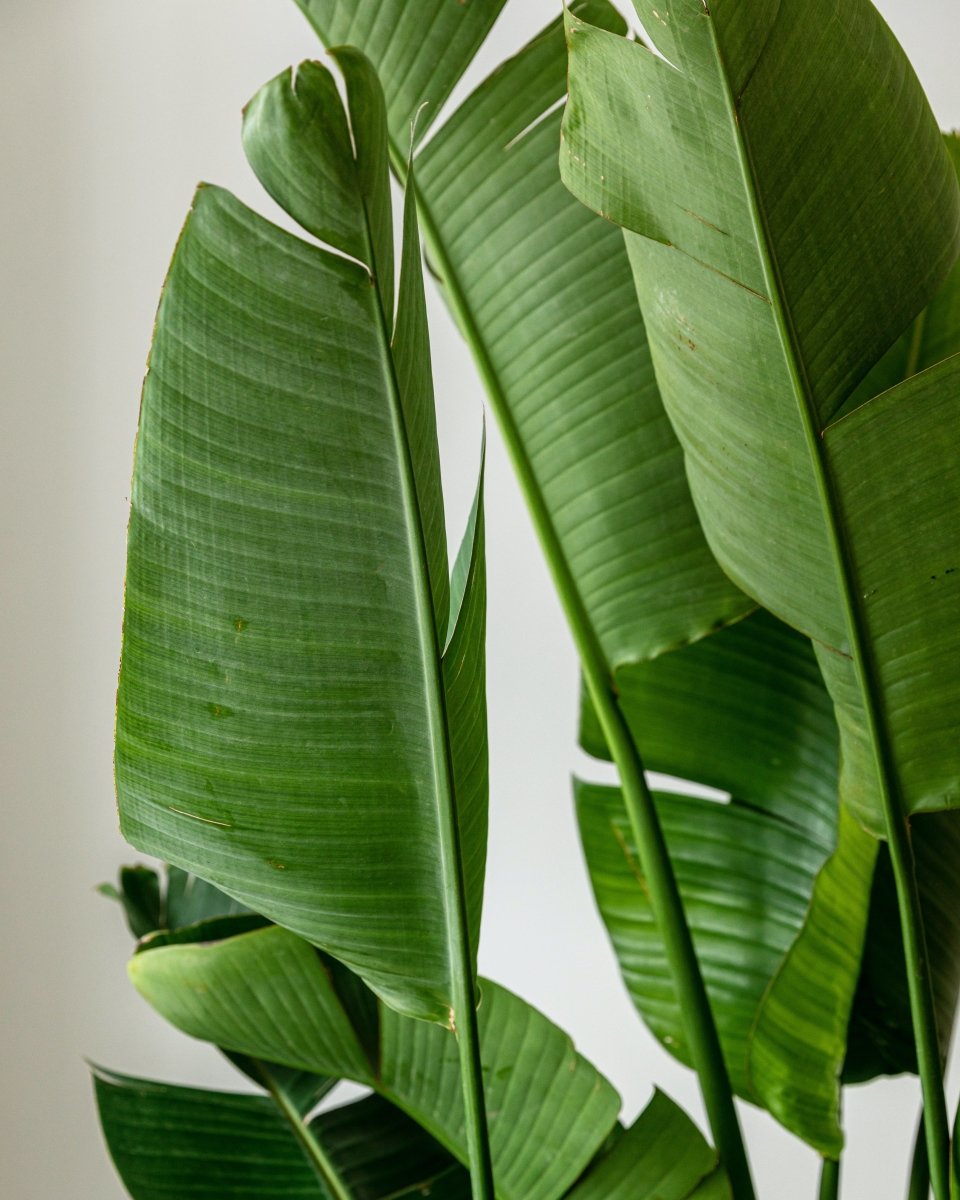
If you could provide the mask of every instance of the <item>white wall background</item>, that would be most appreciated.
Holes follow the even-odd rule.
[[[112,712],[118,654],[128,484],[141,378],[160,284],[196,180],[213,179],[270,213],[240,154],[238,111],[258,86],[286,65],[317,53],[313,37],[289,0],[4,0],[0,9],[0,307],[0,554],[0,756],[4,782],[0,853],[0,1062],[0,1195],[21,1200],[113,1200],[124,1195],[100,1144],[83,1055],[128,1072],[230,1087],[236,1078],[215,1053],[172,1032],[136,997],[124,978],[129,945],[118,914],[92,888],[134,857],[117,836],[111,777]],[[695,1082],[646,1035],[625,997],[586,884],[572,818],[568,776],[575,766],[577,663],[499,439],[493,432],[488,475],[492,832],[482,968],[550,1013],[621,1089],[628,1119],[647,1101],[654,1080],[693,1112],[700,1112]],[[844,1196],[849,1200],[900,1196],[917,1103],[916,1083],[902,1078],[851,1092]],[[482,397],[467,354],[438,303],[434,335],[445,471],[452,528],[459,531],[472,489]],[[908,49],[944,126],[960,124],[960,78],[955,61],[960,22],[955,0],[880,0],[879,6]],[[743,1111],[764,1198],[794,1200],[815,1194],[814,1157],[760,1113]],[[560,0],[514,0],[467,82],[474,82],[557,11]]]

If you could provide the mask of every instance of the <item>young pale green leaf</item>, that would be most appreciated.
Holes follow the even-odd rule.
[[[161,303],[143,401],[132,495],[124,643],[119,695],[117,777],[123,830],[133,844],[201,875],[231,895],[351,964],[379,994],[412,1015],[448,1022],[477,935],[482,883],[485,816],[484,770],[472,768],[459,829],[453,744],[467,743],[474,765],[486,761],[482,695],[447,704],[442,650],[448,634],[446,556],[427,366],[410,370],[410,354],[425,352],[421,290],[410,278],[417,255],[415,222],[407,218],[397,355],[390,349],[392,286],[384,292],[388,204],[384,106],[370,68],[356,52],[342,52],[352,127],[326,69],[314,64],[274,81],[248,108],[244,141],[252,160],[292,215],[304,217],[305,170],[326,214],[313,228],[358,262],[301,241],[267,223],[220,189],[202,187],[181,238]],[[483,625],[474,597],[461,658],[471,658],[470,686],[481,687]],[[306,120],[314,136],[299,164],[289,138]],[[470,716],[469,731],[451,729],[452,710]],[[472,587],[483,587],[479,560]]]
[[[919,85],[899,47],[868,0],[761,6],[748,14],[729,2],[706,9],[696,0],[674,4],[666,21],[644,0],[637,7],[668,63],[643,47],[569,17],[572,87],[561,166],[568,183],[584,201],[635,232],[627,239],[664,400],[684,447],[688,475],[711,544],[731,576],[781,617],[820,640],[822,662],[848,653],[861,592],[843,546],[852,535],[841,491],[850,484],[818,437],[860,378],[934,295],[955,261],[960,235],[957,179]],[[828,678],[847,743],[860,717],[863,687],[848,679]],[[875,770],[865,766],[849,800],[881,828]],[[900,788],[907,809],[927,804],[906,770]],[[942,768],[954,779],[956,762]]]
[[[698,1128],[666,1095],[657,1091],[650,1103],[630,1128],[617,1139],[611,1149],[595,1163],[588,1174],[569,1194],[569,1200],[634,1200],[638,1197],[655,1197],[659,1200],[715,1200],[733,1200],[730,1185],[718,1164],[716,1152],[708,1146]]]
[[[366,1082],[406,1112],[462,1162],[467,1156],[456,1041],[450,1032],[433,1024],[409,1020],[381,1004],[376,1014],[377,1038],[373,1049],[345,980],[330,972],[311,948],[285,930],[274,928],[213,944],[164,947],[135,956],[129,971],[138,990],[164,1016],[186,1032],[225,1047],[299,1068]],[[586,1168],[615,1123],[619,1101],[613,1089],[574,1049],[569,1039],[543,1016],[498,985],[484,981],[479,1015],[484,1082],[498,1195],[510,1200],[551,1200],[562,1195]],[[293,1021],[291,1013],[307,1013]]]
[[[433,1139],[391,1105],[377,1097],[370,1097],[320,1115],[310,1122],[263,1097],[207,1091],[152,1082],[97,1070],[94,1077],[102,1128],[114,1163],[133,1200],[180,1200],[187,1195],[203,1200],[385,1200],[407,1195],[436,1194],[448,1200],[470,1200],[469,1176]],[[434,1193],[435,1181],[443,1190]]]
[[[681,451],[661,406],[622,237],[573,201],[560,182],[556,159],[561,115],[555,110],[566,89],[566,54],[559,20],[503,65],[462,104],[416,158],[417,190],[430,260],[479,366],[548,552],[581,607],[610,667],[654,655],[743,615],[752,605],[719,571],[704,541],[683,474]],[[398,39],[387,56],[379,50],[379,29],[360,18],[349,32],[385,73],[387,95],[421,66],[420,45]],[[614,31],[626,29],[619,15],[603,0],[577,0],[572,9]],[[312,21],[329,46],[344,34],[332,7],[315,4]],[[394,133],[393,161],[402,173],[410,138]]]

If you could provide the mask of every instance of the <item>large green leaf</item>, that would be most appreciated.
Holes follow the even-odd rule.
[[[441,127],[416,159],[418,197],[431,263],[476,359],[561,587],[585,615],[609,667],[652,656],[745,614],[751,604],[720,572],[705,545],[683,472],[680,448],[662,409],[621,235],[577,205],[561,185],[557,163],[560,116],[555,107],[566,91],[566,55],[560,21],[554,23],[486,80]],[[369,53],[382,73],[388,95],[401,92],[426,61],[421,46],[402,33],[385,43],[376,5],[360,5],[347,31],[337,5],[314,0],[310,18],[329,46],[348,35]],[[415,85],[423,95],[444,96],[450,70],[462,70],[455,52],[433,59],[434,78]],[[604,0],[577,0],[572,9],[614,31],[626,28],[618,14]],[[418,7],[418,16],[430,31],[452,16],[449,0],[432,0]],[[410,136],[392,127],[394,161],[402,174]]]
[[[419,135],[425,133],[501,12],[506,0],[420,0],[413,6],[406,0],[296,0],[298,6],[328,46],[353,45],[361,48],[374,65],[383,83],[390,134],[405,159],[415,118]]]
[[[685,796],[660,796],[657,803],[735,1090],[770,1109],[785,1125],[827,1154],[840,1148],[838,1076],[846,1054],[847,1026],[856,989],[877,846],[844,811],[838,821],[838,731],[809,641],[763,611],[688,648],[622,672],[620,701],[652,768],[733,793],[729,805]],[[578,785],[578,809],[585,852],[598,905],[616,949],[628,990],[649,1026],[672,1052],[689,1062],[680,1012],[629,829],[615,790]],[[608,755],[590,706],[585,703],[580,740],[592,754]]]
[[[337,975],[306,943],[281,928],[272,928],[214,943],[160,947],[134,957],[129,971],[137,988],[160,1013],[184,1031],[227,1048],[293,1067],[365,1082],[402,1109],[463,1162],[467,1156],[456,1039],[440,1026],[408,1019],[382,1005],[373,1012],[375,1036],[371,1045],[367,1016],[359,1015],[355,994],[348,995],[349,979]],[[542,1015],[496,984],[484,982],[479,1016],[483,1074],[498,1195],[510,1200],[541,1200],[562,1195],[592,1159],[615,1123],[619,1100],[611,1086],[574,1049],[568,1037]]]
[[[442,660],[448,637],[448,580],[415,221],[408,206],[396,330],[389,323],[393,294],[385,108],[371,67],[356,51],[338,57],[347,83],[349,122],[327,69],[311,63],[268,84],[246,113],[245,143],[252,160],[295,217],[307,175],[325,221],[311,230],[360,262],[307,243],[274,227],[218,188],[201,187],[179,244],[161,302],[142,409],[133,486],[117,746],[117,780],[123,829],[130,842],[190,870],[347,962],[382,996],[412,1015],[450,1021],[456,980],[463,977],[478,936],[485,839],[485,728],[482,716],[482,520],[473,521],[468,589],[451,645],[458,669]],[[308,114],[310,131],[296,163],[283,160],[289,129]]]
[[[587,1175],[569,1194],[570,1200],[635,1200],[650,1197],[665,1200],[732,1200],[730,1185],[718,1164],[716,1152],[707,1145],[697,1126],[666,1096],[658,1090],[647,1107],[628,1130],[618,1137],[610,1151],[598,1160]]]
[[[111,1156],[133,1200],[178,1200],[187,1195],[209,1200],[272,1200],[283,1197],[323,1200],[411,1200],[428,1195],[435,1200],[470,1200],[470,1176],[433,1138],[392,1105],[376,1095],[323,1113],[308,1123],[261,1097],[206,1091],[135,1079],[96,1069],[94,1077],[100,1117]],[[658,1092],[630,1129],[620,1134],[567,1195],[573,1200],[627,1200],[655,1195],[661,1200],[730,1200],[731,1192],[713,1151],[690,1119],[666,1096]]]
[[[470,1200],[469,1176],[439,1145],[408,1118],[380,1098],[370,1097],[323,1114],[309,1123],[263,1097],[200,1090],[136,1079],[96,1070],[95,1085],[102,1127],[114,1164],[133,1200],[180,1200],[187,1196],[213,1200],[293,1200],[395,1200],[397,1196],[435,1194],[446,1200]]]
[[[960,236],[960,205],[956,177],[919,85],[898,45],[868,0],[744,6],[721,0],[707,8],[697,0],[678,0],[665,15],[646,0],[636,6],[663,56],[569,16],[571,99],[565,118],[564,179],[587,204],[626,227],[637,286],[663,399],[682,443],[693,494],[713,549],[731,576],[772,611],[817,639],[846,742],[844,792],[877,832],[883,830],[874,761],[853,761],[864,698],[889,721],[912,720],[928,699],[923,672],[912,672],[905,690],[893,696],[867,660],[878,642],[917,627],[918,612],[898,606],[869,628],[868,646],[860,645],[865,616],[846,491],[852,483],[840,460],[843,434],[826,450],[819,436],[861,378],[935,295],[956,257]],[[899,753],[881,785],[911,809],[931,804]],[[924,531],[932,525],[940,494],[928,485],[914,495]],[[958,779],[956,744],[937,762],[944,779]],[[960,789],[940,786],[936,803],[944,807]],[[957,663],[957,645],[947,637],[947,659]],[[936,438],[929,413],[922,427]]]

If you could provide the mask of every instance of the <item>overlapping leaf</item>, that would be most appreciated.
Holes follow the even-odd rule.
[[[934,295],[954,263],[960,238],[960,207],[956,178],[921,90],[900,48],[868,0],[749,6],[681,0],[666,11],[640,0],[637,9],[662,55],[569,17],[572,81],[561,164],[566,180],[586,203],[624,226],[663,398],[684,448],[688,476],[710,543],[730,575],[780,617],[816,637],[845,738],[845,794],[877,832],[882,829],[874,760],[854,762],[865,687],[888,730],[914,728],[927,697],[924,673],[916,670],[898,692],[865,661],[850,665],[851,628],[867,621],[872,648],[917,628],[917,609],[894,604],[873,622],[860,607],[865,592],[857,559],[868,551],[843,494],[850,486],[841,434],[821,450],[819,436],[861,378]],[[897,780],[885,779],[887,792],[897,786],[907,809],[948,805],[960,794],[956,745],[939,742],[935,801],[901,757],[902,732],[895,737]],[[933,526],[940,490],[927,483],[915,496],[925,530]],[[923,394],[923,383],[906,383],[898,401]],[[947,637],[939,651],[956,664],[957,642]]]
[[[311,1121],[277,1107],[264,1097],[198,1090],[125,1077],[98,1070],[94,1078],[103,1132],[118,1172],[133,1200],[181,1200],[185,1195],[205,1200],[383,1200],[429,1193],[443,1200],[470,1200],[469,1174],[412,1121],[379,1097],[370,1097],[323,1114]]]
[[[621,703],[652,768],[733,793],[729,805],[685,795],[658,796],[657,803],[735,1091],[769,1108],[784,1124],[828,1154],[839,1150],[838,1081],[846,1050],[846,1031],[857,982],[876,846],[846,814],[837,822],[837,726],[809,641],[765,613],[761,613],[684,650],[621,672]],[[672,1052],[688,1062],[680,1011],[619,796],[615,790],[580,784],[577,793],[581,832],[598,905],[614,944],[629,992],[646,1021]],[[585,707],[580,740],[589,752],[607,754],[589,705]]]
[[[138,989],[166,1018],[184,1031],[237,1052],[319,1074],[350,1078],[375,1088],[414,1119],[462,1162],[467,1158],[456,1040],[442,1027],[405,1018],[385,1006],[371,1007],[358,1001],[357,980],[335,970],[308,945],[285,930],[272,928],[214,943],[160,947],[136,955],[129,970]],[[532,1199],[560,1196],[590,1162],[615,1123],[619,1102],[613,1088],[574,1050],[568,1038],[540,1014],[499,986],[485,981],[479,1019],[484,1079],[498,1196]]]
[[[431,263],[475,357],[541,533],[564,588],[584,610],[609,666],[652,656],[744,614],[751,605],[719,572],[703,540],[683,473],[680,449],[662,410],[621,235],[577,205],[560,183],[557,156],[560,116],[556,107],[566,90],[566,57],[561,26],[557,21],[483,83],[436,133],[416,158],[418,195]],[[314,0],[309,15],[328,46],[349,34],[378,63],[388,95],[403,95],[409,74],[423,69],[420,48],[401,35],[386,43],[372,5],[361,5],[347,30],[336,5]],[[417,83],[418,98],[443,100],[450,72],[458,61],[455,54],[434,59],[434,75]],[[613,30],[625,29],[620,16],[603,0],[580,0],[572,9]],[[428,29],[452,16],[446,0],[435,0],[417,9]],[[393,127],[395,164],[405,161],[408,134]]]
[[[248,109],[244,140],[253,163],[293,216],[303,216],[303,191],[323,219],[305,225],[351,259],[279,231],[220,189],[201,187],[181,238],[161,303],[142,408],[132,498],[123,661],[119,694],[117,777],[123,830],[133,844],[189,869],[351,964],[379,993],[410,1014],[449,1021],[455,972],[467,969],[462,943],[477,941],[485,847],[485,729],[482,694],[483,572],[481,519],[472,522],[469,580],[452,643],[457,665],[442,662],[448,635],[449,590],[415,218],[409,204],[396,327],[392,329],[393,270],[385,107],[370,65],[354,50],[339,55],[348,90],[349,123],[329,72],[312,63],[269,84]],[[310,133],[291,154],[289,136],[307,114]],[[449,697],[453,683],[471,696]],[[468,723],[453,731],[448,716]]]

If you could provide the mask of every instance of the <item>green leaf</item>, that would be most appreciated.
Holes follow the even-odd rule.
[[[360,47],[373,64],[384,86],[390,135],[396,145],[404,148],[410,144],[411,127],[422,105],[426,105],[416,124],[422,137],[472,59],[504,6],[505,0],[469,0],[468,4],[441,0],[421,0],[415,7],[405,0],[295,0],[301,10],[328,46],[352,45]]]
[[[834,419],[918,373],[955,354],[960,353],[960,262],[958,262],[934,298],[855,390]],[[960,177],[960,133],[944,134],[944,142],[956,172]]]
[[[743,615],[752,606],[718,569],[704,542],[683,472],[680,448],[662,409],[621,234],[577,205],[561,185],[557,163],[560,115],[555,106],[566,91],[566,57],[561,24],[557,20],[484,82],[442,126],[416,158],[417,190],[430,261],[478,364],[545,547],[564,588],[584,611],[609,667],[652,656]],[[361,12],[348,33],[384,70],[387,94],[421,66],[420,44],[397,37],[388,57],[378,55],[380,28]],[[331,5],[314,4],[312,20],[328,46],[345,35]],[[609,4],[589,0],[572,7],[613,30],[624,30],[623,21]],[[410,137],[393,131],[393,163],[403,174]],[[440,21],[454,6],[434,0],[427,7]],[[434,61],[446,72],[446,56]]]
[[[828,1154],[840,1148],[837,1080],[846,1054],[846,1032],[857,983],[876,848],[845,811],[837,815],[838,759],[836,722],[809,641],[763,611],[682,651],[622,671],[620,703],[632,729],[642,738],[649,767],[733,793],[729,805],[682,795],[658,797],[658,806],[735,1091],[769,1109],[786,1126]],[[618,792],[579,785],[577,791],[582,838],[598,905],[615,946],[630,994],[645,1020],[673,1053],[688,1061],[679,1009]],[[607,755],[591,706],[584,705],[580,740],[589,752]]]
[[[874,688],[866,662],[862,686],[829,670],[831,661],[869,652],[853,643],[862,589],[849,555],[849,477],[819,436],[862,377],[936,294],[955,261],[960,237],[957,179],[921,89],[899,46],[868,0],[814,0],[801,6],[715,4],[709,11],[697,0],[682,0],[659,17],[649,0],[638,0],[638,10],[665,58],[569,16],[571,98],[565,121],[563,176],[584,202],[624,226],[663,399],[682,443],[693,494],[712,548],[731,577],[774,613],[817,639],[847,747],[867,690],[874,709],[892,701],[889,691]],[[852,760],[845,747],[845,796],[880,830],[876,769],[863,769],[854,789]],[[908,811],[929,803],[897,754],[898,787]],[[943,767],[955,779],[955,761]]]
[[[139,864],[120,868],[116,897],[122,905],[129,929],[135,938],[140,938],[162,926],[161,905],[161,889],[159,875],[151,868]]]
[[[469,1200],[469,1176],[422,1130],[385,1101],[373,1096],[322,1114],[308,1125],[262,1097],[206,1091],[151,1082],[96,1070],[95,1086],[103,1131],[117,1169],[133,1200],[181,1200],[186,1195],[217,1200],[277,1200],[292,1196],[306,1200],[378,1200],[431,1191],[435,1180],[445,1189],[437,1194],[451,1200]]]
[[[135,956],[129,970],[140,993],[166,1018],[186,1032],[231,1049],[306,1070],[324,1072],[366,1083],[406,1112],[462,1162],[467,1158],[456,1039],[443,1027],[408,1019],[381,1004],[378,1015],[379,1043],[371,1059],[362,1047],[353,999],[347,998],[344,986],[308,945],[283,929],[272,928],[213,944],[165,947]],[[573,1048],[568,1038],[543,1016],[504,989],[485,980],[479,1014],[484,1083],[498,1196],[511,1200],[545,1200],[562,1195],[588,1165],[614,1125],[619,1101],[613,1089]]]
[[[917,1073],[917,1061],[907,990],[902,939],[899,928],[894,883],[886,846],[881,846],[875,875],[865,947],[844,1069],[844,1081],[856,1083],[882,1074]],[[960,910],[956,898],[958,870],[960,866],[960,812],[919,815],[911,820],[911,839],[923,909],[925,942],[931,968],[939,1038],[944,1057],[949,1050],[960,984]]]
[[[597,1162],[583,1181],[569,1193],[569,1200],[634,1200],[638,1197],[655,1197],[659,1200],[725,1200],[733,1200],[730,1185],[718,1164],[716,1152],[708,1146],[698,1128],[666,1095],[657,1090],[652,1101],[629,1129],[617,1139],[612,1149]]]
[[[356,52],[342,52],[351,127],[326,68],[310,63],[269,83],[247,109],[243,140],[252,161],[282,204],[354,261],[278,230],[218,188],[201,187],[181,238],[161,303],[143,402],[132,496],[124,644],[119,694],[117,776],[123,829],[130,842],[192,871],[349,964],[381,995],[410,1015],[445,1021],[464,1006],[480,911],[485,824],[485,767],[475,765],[460,797],[455,745],[468,744],[474,765],[486,760],[482,693],[448,703],[442,651],[447,636],[446,557],[427,369],[410,370],[409,355],[425,351],[421,290],[411,278],[417,229],[407,217],[396,356],[391,349],[392,277],[383,101],[370,67]],[[470,686],[481,688],[483,625],[473,598],[458,653],[471,661]],[[324,224],[309,222],[303,208],[307,177]],[[468,732],[451,727],[453,712],[471,716]]]
[[[911,812],[960,807],[960,747],[955,736],[960,714],[957,665],[960,660],[960,634],[955,617],[960,603],[960,547],[954,523],[960,500],[960,478],[944,465],[955,462],[960,451],[960,355],[955,355],[865,404],[826,429],[824,442],[837,485],[837,498],[855,587],[870,646],[869,669],[873,684],[882,697],[882,729],[897,767],[898,783]],[[872,748],[862,719],[848,736],[844,747],[851,764],[849,793],[865,823],[878,824],[871,792],[852,783],[867,775]],[[843,696],[852,690],[847,662],[825,654],[823,659],[828,681]]]

